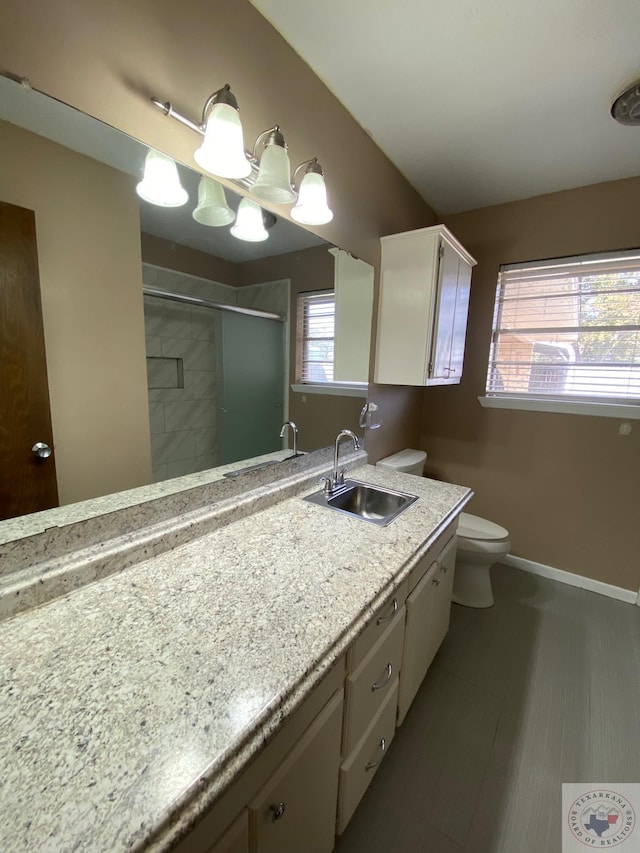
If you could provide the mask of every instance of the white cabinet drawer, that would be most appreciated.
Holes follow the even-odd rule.
[[[400,669],[403,647],[405,615],[405,609],[403,606],[394,617],[391,623],[357,668],[347,677],[346,686],[345,721],[343,740],[343,754],[348,756],[377,712],[381,704],[391,690]]]
[[[405,580],[388,599],[354,642],[349,651],[347,664],[349,671],[353,671],[367,655],[378,639],[384,632],[394,617],[403,606],[409,592],[408,580]]]
[[[396,710],[398,691],[398,679],[395,679],[388,694],[373,721],[352,753],[343,763],[340,770],[340,782],[338,808],[337,833],[343,832],[382,761],[395,733]]]

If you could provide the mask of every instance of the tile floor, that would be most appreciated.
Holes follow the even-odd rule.
[[[336,848],[340,853],[561,853],[561,782],[640,782],[640,608],[503,566],[492,569],[496,605],[483,612],[453,605],[451,628],[385,760]]]

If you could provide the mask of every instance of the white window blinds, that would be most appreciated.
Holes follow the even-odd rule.
[[[499,273],[486,392],[488,396],[493,396],[640,403],[640,250],[616,254],[584,256],[524,264],[502,266]]]
[[[297,309],[297,366],[298,382],[333,382],[335,321],[335,298],[333,290],[313,293],[303,293],[299,295]]]

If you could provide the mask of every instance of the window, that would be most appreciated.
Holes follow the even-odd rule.
[[[640,417],[640,250],[630,252],[584,256],[522,264],[501,266],[499,273],[485,398],[480,398],[483,405],[507,405],[510,400],[516,408],[537,408],[562,411],[579,411],[599,403],[602,410],[591,413],[605,414],[603,406],[636,406],[633,416]],[[569,407],[536,405],[541,401],[571,403]]]
[[[333,381],[335,323],[335,296],[333,291],[301,293],[298,297],[296,330],[297,328],[297,381],[303,383],[328,383]]]

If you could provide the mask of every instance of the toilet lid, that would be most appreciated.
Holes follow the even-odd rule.
[[[459,517],[459,522],[457,532],[458,536],[474,539],[485,540],[497,540],[506,539],[510,536],[508,530],[492,522],[480,517],[467,513],[462,512]]]
[[[409,467],[422,463],[426,460],[427,455],[425,451],[412,449],[405,449],[390,456],[383,458],[376,463],[378,466],[395,469],[400,471],[404,471]]]

